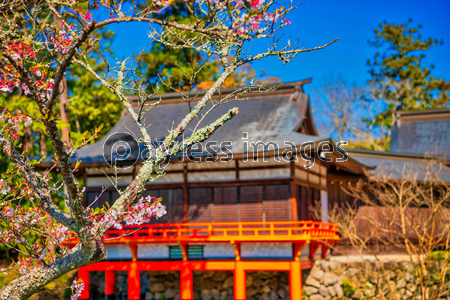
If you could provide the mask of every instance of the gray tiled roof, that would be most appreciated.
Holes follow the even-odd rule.
[[[210,124],[233,107],[239,107],[239,113],[222,127],[218,129],[208,141],[217,141],[218,146],[223,141],[231,141],[233,146],[229,149],[235,154],[244,152],[243,143],[243,133],[248,132],[248,142],[259,141],[265,142],[272,141],[279,143],[281,149],[288,147],[281,147],[286,140],[298,145],[310,141],[318,141],[328,139],[322,137],[304,134],[294,131],[299,128],[304,119],[308,117],[307,113],[309,102],[308,96],[302,93],[289,93],[285,92],[273,93],[269,95],[262,94],[259,96],[240,101],[233,101],[225,103],[219,106],[206,116],[200,127]],[[155,141],[162,141],[170,129],[177,125],[189,111],[188,105],[184,103],[164,104],[164,99],[162,103],[145,114],[145,124],[149,125],[148,132]],[[139,130],[128,113],[124,111],[120,120],[106,136],[94,144],[88,145],[78,150],[70,160],[74,162],[80,160],[84,163],[95,162],[104,162],[103,151],[103,145],[108,136],[116,132],[132,132],[136,137],[141,137]],[[193,121],[185,131],[186,136],[190,135],[197,122]],[[202,113],[206,112],[210,106],[203,108]]]
[[[450,182],[450,168],[429,160],[422,159],[418,157],[416,158],[406,154],[400,155],[390,152],[379,152],[375,154],[374,151],[368,151],[365,155],[363,151],[359,150],[355,152],[349,150],[350,156],[357,161],[369,167],[373,167],[375,168],[369,171],[370,176],[374,178],[383,178],[396,180],[403,179],[408,179],[422,181],[434,180],[437,178],[430,178],[429,174],[439,175],[439,179],[446,182]]]
[[[404,112],[399,112],[399,120],[396,125],[392,127],[391,151],[398,152],[406,152],[413,153],[443,155],[447,156],[450,155],[450,109],[441,109],[439,110],[432,110]]]

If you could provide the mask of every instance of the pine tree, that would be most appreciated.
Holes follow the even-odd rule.
[[[432,75],[433,65],[429,67],[424,64],[425,53],[432,47],[442,44],[444,41],[429,37],[425,39],[420,32],[422,25],[416,27],[410,26],[411,20],[403,24],[389,23],[385,21],[374,31],[376,38],[368,43],[379,50],[367,63],[370,68],[371,79],[369,83],[371,87],[371,99],[383,100],[386,104],[386,109],[377,115],[370,122],[375,125],[384,127],[388,130],[396,121],[396,112],[402,110],[420,110],[443,107],[449,103],[449,82]]]

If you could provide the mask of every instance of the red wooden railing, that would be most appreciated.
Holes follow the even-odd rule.
[[[105,243],[127,243],[131,242],[138,243],[196,242],[230,242],[228,241],[241,242],[258,241],[265,242],[290,241],[339,240],[337,224],[311,221],[292,221],[290,222],[238,222],[216,223],[189,223],[167,224],[144,225],[138,226],[125,226],[120,230],[111,229],[106,234],[105,239]],[[76,242],[76,239],[71,239],[71,242]]]

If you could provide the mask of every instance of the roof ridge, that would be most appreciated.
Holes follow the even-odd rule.
[[[298,91],[303,92],[302,85],[304,84],[312,82],[312,78],[308,78],[306,79],[297,81],[282,83],[273,83],[265,84],[264,87],[271,88],[276,88],[265,92],[261,92],[261,86],[255,86],[249,89],[249,93],[244,96],[247,98],[251,98],[260,97],[262,93],[265,95],[285,93],[293,92]],[[170,92],[172,93],[157,94],[150,97],[148,99],[149,102],[156,102],[162,99],[160,105],[174,104],[181,103],[187,103],[181,92]],[[220,94],[215,93],[212,99],[222,97],[236,91],[236,88],[228,88],[220,90]],[[191,93],[192,98],[191,102],[199,101],[201,96],[205,95],[207,91],[195,91]],[[128,96],[133,103],[132,105],[137,104],[139,97],[135,95]]]

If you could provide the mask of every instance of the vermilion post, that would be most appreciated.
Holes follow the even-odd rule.
[[[183,264],[183,266],[181,270],[180,271],[180,281],[181,299],[184,300],[192,300],[193,298],[193,278],[192,271],[187,264]]]
[[[234,276],[234,299],[241,300],[245,300],[246,298],[246,276],[244,266],[244,262],[240,261],[236,261],[235,265]]]
[[[87,268],[85,267],[83,267],[78,270],[78,278],[81,279],[84,283],[84,288],[80,295],[79,299],[89,299],[89,291],[90,281],[89,272]]]
[[[115,281],[116,277],[115,271],[105,271],[105,294],[108,295],[114,295],[115,293]]]
[[[136,262],[132,262],[128,274],[128,299],[140,299],[140,274],[138,269],[137,268],[137,264]]]
[[[296,220],[300,217],[297,214],[298,210],[297,203],[297,186],[294,181],[292,181],[290,182],[291,200],[290,198],[291,206],[291,221],[298,221]],[[292,161],[291,164],[291,169],[292,173],[291,176],[294,177],[293,171],[294,169],[294,161]]]
[[[326,255],[329,249],[325,244],[322,244],[322,258],[325,259],[326,257]]]
[[[293,300],[301,300],[302,298],[302,285],[301,262],[299,261],[292,261],[294,262],[290,262],[290,299]]]
[[[312,263],[314,260],[314,256],[320,246],[321,245],[317,242],[315,242],[311,241],[310,244],[310,259]]]

